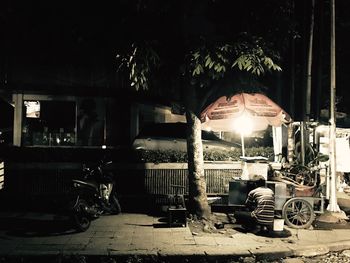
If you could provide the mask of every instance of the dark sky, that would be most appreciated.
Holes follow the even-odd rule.
[[[136,40],[150,39],[154,40],[161,39],[174,43],[174,47],[183,41],[184,34],[197,38],[201,36],[228,39],[236,36],[237,32],[248,31],[257,34],[265,35],[277,29],[277,24],[284,24],[284,16],[282,8],[276,7],[277,0],[258,1],[254,0],[239,1],[215,0],[171,0],[167,1],[155,0],[117,0],[110,3],[85,1],[82,5],[79,1],[8,1],[3,7],[0,14],[1,30],[9,49],[17,52],[42,54],[46,53],[72,56],[76,52],[88,52],[93,55],[104,50],[112,50]],[[275,15],[280,12],[279,18]]]
[[[26,82],[39,81],[43,86],[48,79],[60,79],[60,83],[77,82],[87,85],[86,75],[92,74],[94,79],[103,78],[105,71],[113,72],[115,65],[115,55],[135,40],[160,40],[166,44],[166,52],[170,52],[175,57],[184,45],[195,43],[201,37],[225,40],[233,40],[238,32],[247,31],[253,34],[261,35],[270,40],[275,48],[282,51],[282,62],[288,72],[288,46],[281,40],[288,35],[290,16],[287,9],[292,1],[270,0],[261,1],[255,0],[236,1],[220,0],[153,0],[118,0],[109,2],[94,1],[15,1],[7,0],[0,3],[0,33],[4,41],[0,41],[1,71],[2,78],[5,73],[17,82],[20,71]],[[350,26],[348,12],[350,4],[348,0],[337,0],[337,9],[338,87],[338,94],[342,96],[345,102],[342,108],[350,112],[346,105],[350,105],[347,85],[350,80],[347,65],[350,58],[348,33]],[[307,22],[307,1],[296,0],[296,20],[301,40],[298,40],[297,59],[302,65],[303,48],[302,44],[306,36],[302,30]],[[325,26],[323,51],[318,51],[317,56],[324,56],[323,78],[328,82],[327,71],[329,28]],[[324,10],[324,24],[328,23],[327,10]],[[288,77],[283,86],[288,87]],[[325,5],[328,9],[329,2],[325,0]],[[324,83],[324,89],[329,85]]]

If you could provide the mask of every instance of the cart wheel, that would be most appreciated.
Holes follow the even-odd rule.
[[[313,186],[315,183],[315,175],[308,167],[300,165],[296,165],[291,167],[290,172],[293,174],[295,174],[295,176],[294,180],[300,184],[303,185],[309,186]]]
[[[309,202],[301,198],[292,198],[285,203],[282,210],[282,215],[287,225],[293,228],[300,229],[306,228],[310,227],[315,218],[315,216],[313,208]]]

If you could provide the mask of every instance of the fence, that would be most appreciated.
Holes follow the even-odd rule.
[[[126,195],[159,195],[174,194],[176,190],[170,185],[181,185],[185,187],[181,193],[188,194],[188,176],[187,163],[162,163],[158,164],[148,163],[143,164],[116,164],[110,169],[115,173],[118,193]],[[26,194],[58,194],[67,192],[70,188],[71,179],[81,173],[81,163],[9,163],[7,166],[7,187],[14,192],[20,192]],[[205,163],[204,168],[208,194],[227,194],[229,181],[240,176],[242,172],[240,162],[232,163]]]
[[[178,192],[181,194],[188,194],[188,171],[186,163],[163,163],[161,164],[147,164],[145,168],[145,189],[147,194],[157,195],[174,194],[175,190],[171,185],[180,185],[185,187]],[[207,192],[209,195],[214,194],[227,194],[228,192],[229,181],[240,176],[242,172],[241,167],[241,163],[237,162],[238,163],[204,163],[204,175],[206,182]]]

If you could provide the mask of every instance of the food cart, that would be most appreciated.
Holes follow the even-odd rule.
[[[280,170],[270,170],[270,174],[263,177],[267,179],[266,186],[273,190],[275,197],[275,214],[277,218],[282,218],[289,227],[296,228],[309,228],[315,218],[315,214],[322,214],[324,211],[325,198],[323,186],[319,181],[319,177],[320,167],[311,165],[300,167],[298,171],[295,167],[290,167]],[[228,205],[234,209],[240,209],[245,207],[245,202],[250,191],[254,189],[254,182],[252,179],[253,174],[248,175],[243,173],[243,177],[233,180],[229,184],[229,192]],[[263,164],[270,165],[259,156],[258,158],[242,158],[244,162],[255,164]],[[321,158],[325,159],[325,156],[320,156],[316,161]]]
[[[281,165],[280,169],[271,169],[272,166],[259,157],[245,158],[244,141],[244,137],[254,131],[260,131],[266,129],[269,125],[275,128],[281,136],[281,126],[292,123],[290,116],[278,105],[263,94],[255,93],[240,93],[230,97],[222,96],[207,107],[201,114],[202,128],[209,129],[215,131],[235,131],[241,134],[242,154],[242,162],[243,172],[241,178],[232,181],[229,185],[229,198],[228,205],[237,209],[243,206],[249,192],[253,185],[251,177],[262,171],[261,175],[267,180],[267,186],[271,188],[275,194],[275,205],[276,215],[285,220],[286,224],[294,228],[306,228],[310,226],[315,218],[315,213],[323,213],[324,203],[324,197],[320,181],[318,161],[302,166],[283,167],[283,162],[279,158],[282,154],[282,150],[281,140],[274,140],[275,152],[275,158]],[[269,165],[270,173],[266,172]],[[254,169],[259,165],[260,169]],[[275,151],[278,147],[280,151]]]

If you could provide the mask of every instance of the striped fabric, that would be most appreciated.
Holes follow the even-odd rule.
[[[249,207],[253,207],[254,209],[251,214],[253,218],[255,218],[258,224],[265,225],[269,225],[273,224],[274,216],[274,209],[275,203],[274,198],[274,194],[272,190],[268,188],[264,187],[259,187],[249,192],[246,204]]]

